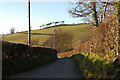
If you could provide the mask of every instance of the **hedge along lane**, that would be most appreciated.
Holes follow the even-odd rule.
[[[3,49],[2,54],[3,60],[2,58],[2,62],[3,66],[2,64],[3,69],[1,70],[3,70],[2,73],[3,78],[7,76],[15,74],[26,71],[36,68],[49,63],[56,60],[57,58],[57,51],[53,49],[49,48],[37,47],[31,47],[23,44],[19,44],[6,42],[3,41],[2,48]]]

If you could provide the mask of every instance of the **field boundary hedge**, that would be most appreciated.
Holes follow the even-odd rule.
[[[2,58],[3,58],[7,56],[9,57],[10,56],[17,56],[15,55],[19,56],[30,57],[34,56],[38,56],[42,54],[50,54],[48,53],[55,55],[57,55],[57,50],[51,48],[41,47],[33,46],[29,46],[25,44],[14,43],[3,41],[2,42]]]
[[[30,46],[24,44],[12,43],[4,41],[2,41],[2,77],[4,78],[8,76],[16,74],[22,72],[28,71],[38,67],[42,66],[51,62],[57,60],[57,51],[51,48],[40,47],[36,47]]]

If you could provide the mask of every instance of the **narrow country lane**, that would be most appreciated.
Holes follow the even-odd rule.
[[[58,60],[54,62],[41,67],[34,70],[22,73],[12,76],[8,77],[9,78],[82,78],[82,76],[80,76],[80,74],[75,66],[73,61],[70,59],[58,59]]]

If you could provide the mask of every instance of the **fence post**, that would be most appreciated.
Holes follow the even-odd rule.
[[[55,33],[57,30],[58,29],[53,29],[54,33],[54,50],[56,47],[55,41],[56,43],[55,38],[56,38]]]

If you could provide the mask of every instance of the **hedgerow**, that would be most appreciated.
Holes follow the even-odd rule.
[[[34,69],[35,68],[39,67],[46,64],[56,60],[57,58],[57,51],[53,49],[49,48],[37,47],[30,46],[22,44],[13,43],[5,42],[3,40],[2,45],[2,77],[4,78],[8,76],[9,76],[22,72]]]
[[[96,79],[105,78],[120,78],[120,72],[119,74],[120,70],[120,66],[117,65],[120,65],[120,61],[119,64],[115,64],[112,62],[115,56],[114,54],[107,54],[104,56],[99,56],[98,54],[94,54],[94,53],[89,55],[86,53],[79,53],[73,56],[72,57],[72,58],[79,68],[83,74],[84,78],[98,78]]]

